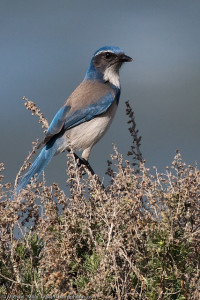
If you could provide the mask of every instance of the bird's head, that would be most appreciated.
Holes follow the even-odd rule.
[[[123,50],[118,47],[109,46],[105,46],[96,51],[93,56],[91,60],[89,68],[84,79],[99,80],[106,82],[109,82],[119,88],[120,84],[119,79],[119,70],[121,66],[124,62],[131,62],[132,58],[126,55],[125,54]]]

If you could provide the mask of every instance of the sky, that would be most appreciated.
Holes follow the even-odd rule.
[[[142,137],[142,152],[148,167],[156,166],[161,173],[166,165],[170,165],[177,149],[181,152],[184,161],[188,164],[199,164],[200,154],[200,120],[199,116],[200,108],[200,0],[103,0],[99,1],[89,0],[80,1],[74,0],[31,0],[0,0],[0,58],[1,62],[0,73],[0,120],[1,136],[0,161],[5,163],[5,182],[14,182],[15,177],[22,164],[32,147],[32,142],[38,138],[42,139],[44,135],[37,118],[24,108],[22,99],[23,95],[37,104],[49,122],[71,93],[82,80],[87,70],[92,55],[96,50],[105,45],[111,45],[118,46],[135,60],[131,63],[124,64],[120,73],[122,91],[118,111],[112,124],[105,136],[93,149],[90,159],[91,166],[101,178],[105,177],[107,162],[113,150],[112,144],[116,145],[120,153],[126,158],[131,145],[131,138],[128,132],[127,117],[125,113],[125,101],[129,100],[131,106],[134,110],[137,126]],[[52,160],[45,172],[47,183],[58,182],[64,189],[66,178],[66,154],[61,154]]]

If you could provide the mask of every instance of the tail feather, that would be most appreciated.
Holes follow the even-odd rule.
[[[56,151],[56,149],[55,145],[50,142],[45,145],[36,159],[25,175],[22,178],[16,188],[14,192],[14,194],[18,195],[20,192],[22,188],[23,190],[26,186],[26,185],[30,183],[32,177],[33,178],[37,173],[37,178],[39,178],[39,177],[54,155]]]

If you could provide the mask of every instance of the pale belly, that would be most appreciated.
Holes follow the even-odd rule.
[[[108,110],[103,114],[87,122],[85,122],[65,132],[65,134],[61,137],[60,146],[57,152],[61,152],[71,148],[75,151],[78,150],[84,150],[89,148],[91,151],[91,149],[102,137],[105,133],[109,127],[114,117],[117,107],[117,105],[115,101]]]

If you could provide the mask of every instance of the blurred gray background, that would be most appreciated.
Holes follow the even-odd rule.
[[[120,46],[134,61],[123,66],[121,73],[122,92],[118,111],[114,121],[108,133],[94,148],[90,159],[91,164],[100,177],[104,177],[106,166],[106,162],[113,150],[112,143],[116,144],[120,153],[126,158],[126,154],[131,144],[125,112],[125,101],[129,100],[131,105],[134,110],[138,129],[142,137],[142,151],[149,167],[156,165],[159,171],[163,171],[166,165],[171,164],[176,149],[180,150],[186,163],[193,164],[200,159],[200,51],[200,0],[174,0],[110,0],[102,1],[86,0],[82,1],[58,0],[27,1],[23,0],[0,0],[0,99],[1,103],[0,118],[1,138],[0,161],[5,163],[6,169],[5,173],[6,181],[13,181],[24,159],[31,149],[31,142],[43,137],[43,133],[37,117],[33,117],[25,108],[21,99],[25,96],[35,102],[50,122],[54,115],[72,91],[82,80],[88,67],[93,52],[103,45],[113,45]],[[55,181],[65,188],[66,174],[66,157],[64,153],[53,159],[45,172],[48,183]]]

